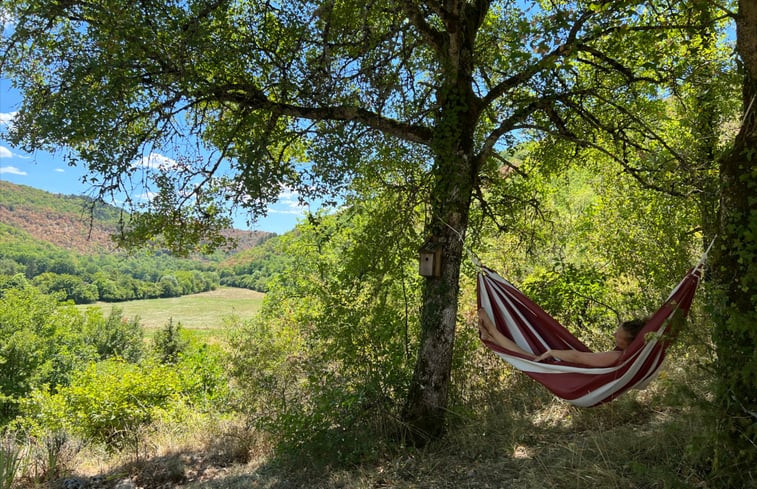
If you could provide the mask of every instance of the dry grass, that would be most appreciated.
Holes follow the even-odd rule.
[[[687,364],[684,356],[672,359],[664,374],[645,391],[628,393],[608,404],[589,409],[576,408],[554,398],[538,385],[485,353],[473,359],[458,376],[448,436],[421,449],[393,443],[388,433],[377,433],[365,458],[347,465],[335,455],[324,453],[306,459],[279,458],[270,440],[247,428],[242,419],[216,419],[211,416],[189,414],[182,420],[164,420],[145,432],[140,456],[133,453],[110,454],[90,448],[81,452],[70,466],[77,476],[104,475],[114,483],[127,477],[143,489],[246,489],[250,488],[273,489],[307,488],[320,489],[360,489],[379,488],[416,489],[517,488],[521,489],[686,488],[706,489],[718,487],[706,479],[706,456],[699,447],[710,389],[706,373]]]
[[[452,425],[446,437],[422,449],[401,446],[376,438],[377,454],[356,465],[346,466],[325,454],[317,458],[326,462],[316,468],[309,462],[277,459],[269,441],[249,430],[238,419],[219,420],[201,416],[175,423],[164,422],[145,435],[145,455],[138,460],[128,453],[95,462],[94,453],[78,461],[77,474],[104,474],[112,480],[127,477],[143,488],[221,489],[263,488],[270,489],[307,488],[321,489],[416,488],[440,489],[491,488],[709,488],[698,466],[697,438],[704,420],[695,398],[706,390],[704,380],[694,371],[674,367],[651,390],[627,394],[614,402],[591,409],[579,409],[552,398],[525,376],[511,373],[493,364],[484,368],[504,379],[496,388],[478,394],[476,403],[450,413]],[[697,393],[696,385],[704,387]]]

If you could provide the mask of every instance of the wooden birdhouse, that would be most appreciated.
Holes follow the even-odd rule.
[[[419,250],[419,275],[426,277],[439,277],[441,274],[441,247],[428,242]]]

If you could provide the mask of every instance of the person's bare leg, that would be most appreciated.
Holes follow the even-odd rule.
[[[517,345],[516,343],[505,336],[498,330],[485,310],[482,307],[479,311],[479,331],[480,329],[482,339],[496,344],[503,348],[523,354],[532,359],[536,357],[531,353],[526,351]]]

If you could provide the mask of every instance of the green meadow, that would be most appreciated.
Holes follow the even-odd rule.
[[[102,308],[106,316],[114,307],[122,310],[124,318],[132,318],[138,316],[147,336],[151,336],[155,331],[162,328],[170,321],[205,338],[225,337],[227,318],[234,316],[244,319],[255,315],[260,307],[264,294],[247,289],[223,287],[215,290],[181,297],[139,300],[114,303],[99,302],[95,304],[77,306],[83,309],[94,307]]]

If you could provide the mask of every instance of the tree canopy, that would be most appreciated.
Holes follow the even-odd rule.
[[[701,31],[718,23],[717,14],[701,16],[712,8],[697,2],[627,1],[518,2],[506,0],[394,1],[305,1],[260,2],[223,0],[67,1],[13,0],[3,3],[14,22],[2,39],[2,73],[12,78],[25,97],[7,137],[26,150],[61,145],[70,149],[71,162],[86,164],[101,198],[118,191],[132,197],[143,186],[159,192],[124,229],[123,242],[136,243],[159,238],[178,250],[211,238],[228,223],[228,204],[261,214],[283,189],[295,189],[304,197],[336,198],[370,175],[425,204],[427,244],[442,249],[441,274],[424,282],[419,353],[404,415],[417,432],[434,435],[443,430],[456,318],[462,243],[473,202],[493,218],[523,203],[517,194],[490,204],[481,184],[501,174],[501,166],[515,173],[523,171],[505,156],[526,140],[567,141],[572,149],[588,149],[604,156],[647,187],[681,196],[698,189],[699,180],[681,180],[680,173],[706,173],[666,139],[660,128],[671,118],[666,101],[709,58],[688,56],[703,52]],[[169,149],[183,155],[174,166],[160,165],[149,155]]]

